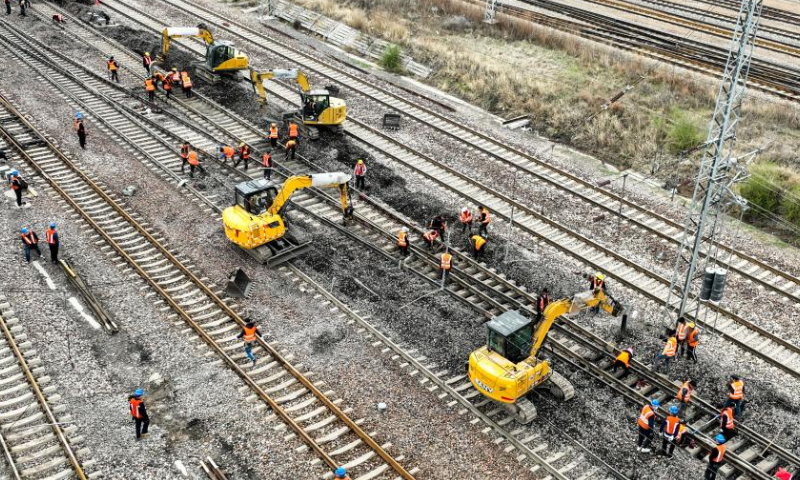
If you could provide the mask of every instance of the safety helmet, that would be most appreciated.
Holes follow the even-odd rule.
[[[82,119],[82,114],[81,112],[77,112],[75,115],[75,118],[78,119]]]
[[[140,397],[144,395],[144,390],[140,388],[137,388],[134,393],[134,397]]]
[[[50,222],[49,227],[52,228],[56,228],[56,223],[54,222]]]
[[[272,127],[275,127],[276,125],[275,121],[274,123],[273,121],[271,124]]]
[[[406,234],[409,230],[407,226],[403,226],[401,229],[401,231],[406,232]]]
[[[19,174],[20,173],[16,170],[12,170],[10,173],[11,176],[18,176]]]
[[[240,148],[244,146],[246,144],[243,142],[242,141],[239,145]]]
[[[363,164],[364,163],[363,159],[359,159],[357,163],[359,164]]]
[[[29,232],[28,228],[24,227],[21,229],[21,233],[23,234],[27,234]]]
[[[145,52],[144,54],[145,56],[149,56],[150,54],[150,52]]]
[[[110,58],[110,60],[114,60],[114,56],[110,56],[109,60]]]
[[[604,280],[605,278],[604,274],[600,273],[597,274],[597,279],[600,280]]]
[[[462,207],[461,212],[464,213],[468,211],[468,208],[466,207]]]
[[[722,434],[718,434],[715,438],[716,443],[717,443],[721,444],[726,442],[725,436]]]
[[[633,348],[631,347],[627,348],[624,350],[626,351],[632,355],[634,352]]]
[[[345,478],[346,474],[346,469],[342,467],[338,467],[335,471],[335,476],[340,479],[341,479]]]
[[[673,405],[673,406],[670,407],[669,412],[674,415],[678,414],[678,407]]]
[[[688,328],[695,328],[696,326],[694,322],[689,322],[687,325]]]
[[[178,71],[177,67],[172,67],[172,71],[176,72]]]
[[[656,407],[656,408],[660,406],[660,401],[657,399],[652,399],[651,402],[651,406]]]

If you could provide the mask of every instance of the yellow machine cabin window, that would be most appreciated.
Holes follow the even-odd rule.
[[[522,316],[517,312],[506,312],[487,323],[487,343],[488,349],[501,355],[515,364],[524,360],[529,357],[531,346],[531,341],[533,333],[533,326],[529,320]]]
[[[311,118],[315,118],[317,117],[330,106],[330,95],[327,94],[323,95],[303,95],[303,116]]]

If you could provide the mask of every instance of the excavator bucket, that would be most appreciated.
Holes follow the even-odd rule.
[[[226,288],[226,293],[229,297],[236,298],[244,298],[247,296],[251,281],[242,269],[239,268],[231,274]]]

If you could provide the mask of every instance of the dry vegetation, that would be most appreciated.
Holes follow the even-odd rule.
[[[433,67],[434,71],[428,82],[501,116],[530,115],[535,129],[543,134],[624,168],[632,166],[648,172],[655,167],[664,179],[676,185],[690,176],[702,150],[685,156],[685,152],[704,140],[718,87],[715,80],[678,71],[669,66],[656,66],[650,61],[541,26],[500,16],[499,23],[491,27],[484,24],[482,7],[455,0],[294,0],[299,4],[345,22],[354,27],[398,44],[416,59]],[[800,170],[800,107],[780,101],[750,99],[744,106],[745,121],[738,129],[739,147],[743,151],[774,142],[765,154],[771,162]],[[644,74],[647,78],[608,109],[586,122],[610,98]]]

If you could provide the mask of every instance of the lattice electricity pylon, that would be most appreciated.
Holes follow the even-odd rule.
[[[714,242],[715,236],[721,229],[725,206],[733,202],[743,205],[743,201],[733,193],[733,185],[747,177],[745,167],[755,153],[741,158],[732,157],[736,136],[736,131],[740,118],[741,105],[744,94],[762,6],[762,0],[743,0],[741,5],[714,112],[705,146],[706,150],[701,163],[680,246],[678,252],[664,311],[665,317],[674,320],[692,310],[696,318],[699,313],[701,301],[709,298],[709,290],[698,291],[696,280],[708,271],[712,272],[711,277],[702,279],[713,282],[713,272],[718,269],[716,264],[718,249]],[[726,275],[722,274],[719,295],[716,299],[718,304]],[[705,255],[703,267],[698,275],[701,252]]]
[[[493,24],[495,21],[496,12],[497,0],[486,0],[485,8],[484,21],[486,23]]]

